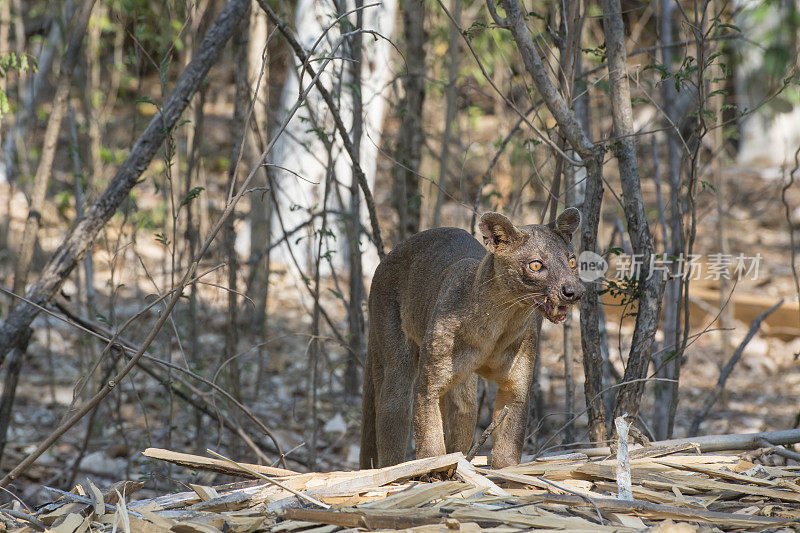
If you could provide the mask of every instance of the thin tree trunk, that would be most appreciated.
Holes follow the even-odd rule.
[[[76,119],[72,106],[68,104],[68,114],[71,145],[70,151],[72,155],[76,219],[85,213],[85,198],[83,180],[84,176],[81,170],[81,155]],[[93,272],[92,253],[87,253],[83,260],[85,302],[86,311],[88,316],[95,316],[95,293],[93,283]],[[94,359],[93,355],[92,342],[81,343],[88,353],[82,365],[84,371],[88,369],[89,361]]]
[[[89,157],[91,164],[91,177],[97,182],[102,182],[103,176],[103,164],[101,156],[102,138],[100,121],[102,116],[95,104],[104,103],[103,107],[113,104],[116,99],[117,91],[113,84],[108,92],[104,91],[109,87],[103,85],[101,78],[101,35],[102,25],[98,22],[89,26],[85,48],[86,68],[83,96],[89,140]],[[97,19],[102,20],[107,16],[107,6],[101,3],[98,7],[98,14]],[[95,103],[95,99],[101,94],[106,95],[105,99]],[[90,312],[89,316],[94,316],[94,312]]]
[[[9,1],[2,1],[0,4],[0,50],[12,50],[9,41],[9,36],[11,24],[11,13]],[[9,217],[5,216],[0,222],[0,248],[7,248],[8,244],[8,234],[10,223]],[[4,162],[0,163],[0,181],[5,181],[10,183],[8,177],[8,166],[11,162],[9,157],[4,157]],[[3,75],[0,79],[0,92],[7,95],[7,85],[8,77]],[[5,138],[8,128],[6,121],[0,121],[0,139]],[[10,199],[13,193],[10,188],[7,192],[6,209],[6,213],[10,213]]]
[[[251,323],[254,333],[265,335],[267,327],[267,304],[269,293],[269,253],[263,253],[271,245],[271,203],[268,196],[260,191],[250,196],[250,210],[248,216],[251,228],[250,245],[251,256],[264,255],[256,263],[251,265],[252,273],[247,288],[252,297],[255,307]],[[261,9],[253,9],[250,16],[250,36],[248,48],[249,79],[258,89],[258,93],[253,95],[254,100],[252,120],[263,128],[269,119],[269,92],[268,83],[271,67],[269,53],[264,48],[268,45],[268,23],[266,14]],[[266,187],[268,167],[265,167],[256,182],[256,187]],[[252,135],[246,145],[249,159],[256,151],[255,140]],[[261,359],[265,354],[259,353]]]
[[[192,127],[187,128],[187,165],[186,178],[184,182],[184,197],[188,197],[193,189],[199,186],[200,178],[200,149],[205,133],[205,118],[204,109],[206,100],[207,84],[203,83],[198,92],[196,98],[190,99],[189,112],[192,117]],[[198,327],[198,292],[196,284],[192,284],[189,290],[188,315],[188,356],[191,361],[198,363],[199,342]],[[195,218],[198,212],[202,212],[202,199],[198,202],[189,202],[185,207],[186,211],[185,230],[184,238],[186,242],[188,261],[195,257],[198,244],[201,223],[199,215],[195,223]],[[199,37],[207,32],[213,7],[213,2],[208,2],[201,13],[196,3],[193,3],[192,20],[192,35],[191,40],[187,42],[187,46],[191,46],[191,50],[186,55],[187,66],[191,63],[195,53],[195,44]],[[202,433],[202,428],[198,427],[198,433]]]
[[[609,67],[610,90],[616,149],[615,153],[618,163],[628,230],[634,254],[643,261],[636,291],[640,293],[634,332],[623,382],[632,382],[622,386],[618,392],[614,419],[626,413],[633,418],[637,414],[644,387],[643,379],[649,366],[652,345],[658,325],[662,292],[662,281],[660,276],[649,276],[649,265],[653,250],[652,238],[647,221],[639,177],[637,157],[634,142],[634,133],[629,85],[627,75],[627,58],[620,0],[602,0],[603,20]]]
[[[432,228],[441,226],[441,210],[445,191],[447,187],[447,179],[453,123],[455,119],[458,92],[459,56],[461,36],[460,29],[462,0],[452,0],[451,7],[453,22],[450,26],[450,31],[448,53],[448,83],[445,93],[446,103],[445,122],[440,159],[439,178],[437,184],[436,200],[433,215]]]
[[[13,291],[17,294],[24,294],[39,230],[49,178],[51,174],[62,120],[66,112],[66,107],[73,71],[79,59],[83,39],[95,0],[86,0],[74,16],[67,48],[62,62],[51,112],[45,132],[41,156],[33,182],[28,215],[17,255],[14,274]]]
[[[79,158],[75,162],[75,193],[76,213],[78,217],[82,216],[86,210],[85,199],[86,185],[103,181],[103,164],[100,153],[102,144],[101,136],[100,117],[95,106],[94,97],[100,86],[100,24],[90,24],[85,49],[85,59],[88,66],[84,78],[82,103],[84,107],[86,125],[89,139],[88,148],[88,155],[90,162],[90,171],[85,180],[80,171]],[[96,316],[96,299],[94,286],[93,265],[93,258],[91,253],[87,253],[84,259],[84,270],[86,282],[86,310],[89,317]],[[70,132],[75,150],[79,149],[76,120],[70,107]],[[116,98],[116,89],[108,94],[108,100],[113,102]],[[101,14],[99,18],[103,17],[107,7],[100,5]]]
[[[395,166],[395,197],[400,220],[398,231],[398,240],[403,240],[419,231],[421,198],[417,173],[419,169],[424,141],[422,114],[425,95],[425,46],[427,37],[424,26],[426,9],[424,0],[405,0],[403,10],[406,73],[403,77],[402,83],[404,94],[399,107],[401,118],[400,134],[394,157],[400,164]]]
[[[717,241],[718,253],[725,257],[729,256],[730,250],[727,233],[725,201],[727,197],[725,179],[722,170],[722,160],[725,154],[724,149],[724,130],[722,113],[724,82],[717,77],[709,82],[712,95],[710,103],[714,114],[714,128],[711,132],[712,157],[711,168],[716,185],[715,196],[715,207],[717,219]],[[734,312],[734,300],[729,298],[730,286],[730,270],[726,267],[719,279],[718,300],[720,307],[719,325],[720,329],[720,349],[721,357],[718,364],[722,366],[722,361],[732,346],[730,331],[732,327]],[[711,0],[709,7],[711,13],[717,13],[715,2]],[[796,17],[793,16],[788,19],[793,22]]]
[[[237,30],[232,41],[235,65],[235,95],[233,125],[233,136],[234,142],[229,161],[227,191],[229,195],[233,194],[237,180],[237,172],[242,153],[245,149],[247,130],[246,116],[250,105],[248,43],[249,45],[249,15],[240,19]],[[231,216],[226,220],[224,228],[224,246],[227,264],[228,282],[228,303],[225,348],[220,364],[226,366],[225,372],[234,397],[238,401],[242,400],[240,379],[239,360],[237,356],[239,335],[238,328],[238,309],[237,276],[239,268],[236,247],[235,217]]]
[[[349,284],[348,329],[349,352],[345,372],[345,394],[350,397],[356,397],[359,391],[358,366],[358,357],[364,352],[364,318],[362,308],[364,293],[363,287],[362,258],[360,243],[362,228],[359,214],[361,209],[357,170],[353,168],[349,193],[350,199],[349,216],[345,221],[348,227],[349,243]],[[362,47],[363,36],[359,31],[363,26],[363,9],[363,0],[355,0],[356,15],[355,34],[351,39],[349,54],[353,61],[350,65],[351,81],[351,94],[353,110],[352,134],[355,153],[360,156],[361,139],[363,132],[363,104],[361,94],[362,81],[361,74],[363,52]]]
[[[10,1],[0,2],[0,50],[7,51],[11,50],[9,39],[11,23],[11,18]],[[7,93],[7,83],[8,77],[5,75],[0,78],[0,89],[3,93]],[[0,123],[0,129],[4,124]]]
[[[4,381],[2,396],[0,396],[0,461],[2,458],[5,446],[7,442],[7,433],[10,425],[12,413],[12,409],[16,393],[16,389],[21,371],[23,360],[27,351],[28,344],[32,331],[29,327],[19,341],[19,345],[13,349],[6,365],[6,375]]]
[[[332,183],[335,178],[332,153],[333,147],[332,143],[328,142],[328,167],[321,204],[322,213],[320,230],[317,235],[318,241],[314,271],[314,287],[313,291],[314,303],[312,318],[309,365],[310,375],[311,425],[312,433],[310,451],[310,460],[312,468],[316,465],[318,458],[319,419],[318,412],[319,372],[319,364],[323,349],[323,345],[320,339],[322,307],[320,302],[321,284],[321,266],[328,225],[327,203]],[[352,162],[357,166],[357,159]]]
[[[580,17],[580,0],[567,0],[560,8],[560,31],[559,54],[561,66],[560,84],[564,93],[573,101],[574,87],[574,80],[580,69],[580,42],[583,23]],[[574,363],[573,359],[572,316],[568,313],[563,325],[563,356],[565,387],[565,419],[570,422],[574,416]],[[564,198],[565,207],[575,206],[575,196],[573,188],[575,184],[575,168],[565,162],[564,158],[556,153],[557,161],[555,177],[557,181],[553,185],[554,193],[557,197],[552,198],[553,208],[550,213],[550,223],[556,220],[560,184],[563,182]],[[564,432],[564,443],[572,443],[575,439],[575,428],[573,424],[568,424]],[[566,147],[566,139],[559,135],[558,142],[560,147]]]
[[[581,304],[581,316],[580,323],[583,364],[586,377],[584,388],[587,403],[602,390],[606,390],[610,384],[608,339],[604,309],[597,294],[597,287],[593,284],[587,284],[588,297],[593,303]],[[574,186],[570,188],[573,198],[571,205],[582,205],[584,217],[580,236],[580,251],[598,252],[597,236],[602,196],[602,183],[590,185],[585,178],[587,174],[586,170],[575,167],[573,171],[575,175],[573,180]],[[575,53],[575,93],[574,108],[576,117],[587,136],[591,137],[592,123],[587,83],[582,79],[582,53]],[[609,391],[601,395],[602,399],[589,404],[588,416],[590,423],[590,438],[594,441],[604,440],[608,425],[606,421],[613,409],[613,393]],[[584,244],[584,235],[593,235],[593,244]],[[580,43],[576,43],[576,48],[580,51]],[[586,354],[592,354],[590,358]]]
[[[680,263],[673,261],[671,265],[671,276],[667,283],[665,294],[664,339],[669,349],[661,356],[668,359],[664,367],[664,377],[673,380],[668,386],[665,401],[669,404],[665,421],[655,421],[665,439],[673,436],[674,421],[679,399],[679,380],[682,356],[677,353],[682,333],[680,317],[685,303],[682,298],[683,288],[683,280]],[[662,90],[665,112],[671,123],[667,129],[667,143],[668,157],[667,166],[671,204],[669,216],[670,238],[670,253],[674,258],[683,254],[685,243],[684,235],[683,210],[684,200],[681,179],[682,156],[679,133],[672,124],[679,124],[682,118],[678,108],[676,91],[674,84],[664,83]],[[672,0],[661,0],[660,9],[660,24],[662,44],[661,52],[662,62],[668,70],[672,73],[673,61],[673,15],[676,6]]]
[[[238,21],[244,14],[249,0],[229,0],[203,40],[195,57],[179,78],[160,111],[151,121],[135,143],[130,153],[108,186],[95,203],[66,236],[59,247],[46,264],[41,275],[27,293],[27,298],[37,305],[44,305],[57,293],[66,278],[90,248],[97,234],[127,197],[154,156],[166,135],[174,126],[227,41],[231,36]],[[35,306],[23,302],[18,305],[0,325],[0,365],[12,348],[18,344],[24,331],[28,328],[39,311]]]
[[[657,381],[653,386],[654,401],[652,421],[652,429],[656,440],[665,440],[668,429],[669,411],[669,399],[670,383],[663,381]],[[659,214],[659,224],[665,249],[669,249],[669,224],[667,219],[665,202],[663,198],[662,173],[662,167],[659,155],[659,136],[653,135],[652,140],[653,174]],[[669,289],[673,280],[668,280],[665,291],[663,305],[663,316],[664,338],[659,346],[658,366],[656,374],[658,378],[666,379],[669,348],[675,337],[668,334],[669,323],[674,325],[675,310],[670,299]]]
[[[29,174],[27,159],[27,154],[19,150],[23,136],[20,132],[24,127],[32,113],[32,106],[26,105],[26,95],[30,95],[30,91],[26,91],[26,84],[28,80],[20,73],[18,79],[18,100],[23,103],[21,112],[16,114],[14,125],[3,139],[2,145],[5,162],[6,179],[10,184],[14,181],[19,173],[18,166],[23,168],[25,175]],[[44,78],[49,71],[49,66],[52,62],[52,53],[61,41],[60,26],[53,23],[47,42],[43,47],[37,62],[38,71],[35,78]],[[13,3],[14,25],[14,46],[17,53],[22,54],[27,48],[26,44],[24,17],[21,0],[11,0],[3,4]],[[45,56],[45,51],[49,51],[49,64]],[[3,50],[10,50],[10,47]]]

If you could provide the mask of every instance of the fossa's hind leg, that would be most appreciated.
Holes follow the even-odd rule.
[[[412,389],[415,371],[416,347],[402,332],[399,308],[395,306],[384,306],[379,311],[370,314],[371,331],[369,338],[368,355],[375,363],[372,370],[375,389],[375,422],[378,462],[374,467],[384,467],[405,461],[410,441],[412,418]]]
[[[466,381],[451,388],[440,401],[443,417],[445,444],[447,454],[459,451],[467,453],[472,444],[477,423],[477,381],[479,377],[475,374],[471,374]]]

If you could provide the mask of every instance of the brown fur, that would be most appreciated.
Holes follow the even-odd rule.
[[[533,365],[538,349],[538,331],[543,315],[555,323],[563,319],[570,305],[578,301],[585,290],[570,265],[572,235],[580,223],[580,213],[572,207],[560,214],[554,226],[531,225],[516,227],[506,217],[496,212],[482,215],[480,227],[487,250],[467,232],[454,228],[441,228],[420,232],[395,248],[376,268],[369,298],[369,333],[363,396],[362,439],[360,461],[362,468],[387,466],[406,460],[413,420],[417,457],[427,457],[457,451],[467,452],[473,440],[477,418],[477,374],[499,385],[493,413],[508,405],[510,410],[493,435],[493,468],[520,462],[526,424]],[[531,261],[542,262],[540,271],[531,270]]]

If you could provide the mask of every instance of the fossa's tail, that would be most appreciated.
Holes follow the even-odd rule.
[[[375,392],[374,390],[373,377],[371,374],[371,365],[366,364],[364,374],[364,382],[362,398],[362,421],[360,455],[360,469],[374,468],[378,466],[377,437],[376,432]]]

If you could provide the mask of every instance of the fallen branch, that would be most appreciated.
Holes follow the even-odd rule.
[[[700,425],[707,416],[713,406],[723,391],[725,384],[733,369],[741,357],[745,348],[756,334],[765,318],[781,306],[784,300],[783,299],[765,311],[753,321],[746,336],[738,346],[729,360],[721,371],[718,381],[715,387],[706,398],[700,410],[695,417],[688,432],[689,436],[693,436],[697,435]]]
[[[789,450],[782,447],[773,445],[765,439],[761,439],[760,441],[763,447],[757,449],[745,455],[743,458],[751,461],[760,456],[774,454],[781,456],[785,458],[800,462],[800,453]]]
[[[698,453],[704,453],[726,451],[739,451],[754,450],[763,447],[762,440],[766,440],[776,446],[800,443],[800,428],[795,429],[745,434],[708,435],[652,442],[647,450],[657,447],[665,447],[692,444],[696,449]],[[575,452],[583,453],[590,457],[601,457],[613,455],[609,446],[571,450]],[[636,446],[637,450],[646,448]],[[545,460],[548,456],[542,456]]]
[[[399,510],[391,515],[370,515],[367,511],[361,510],[354,512],[344,512],[336,510],[289,509],[285,509],[278,512],[278,516],[284,520],[318,523],[345,528],[373,530],[399,530],[424,527],[440,523],[448,529],[452,526],[454,530],[459,530],[458,521],[441,517],[409,516],[408,510]]]
[[[674,519],[701,521],[716,524],[723,524],[728,527],[776,526],[788,521],[781,518],[746,515],[671,506],[636,500],[630,501],[608,498],[591,498],[592,503],[601,509],[608,511],[634,511],[648,518],[657,519]],[[571,495],[537,494],[522,498],[533,503],[548,502],[565,504],[569,506],[583,506],[587,505],[585,498]]]

